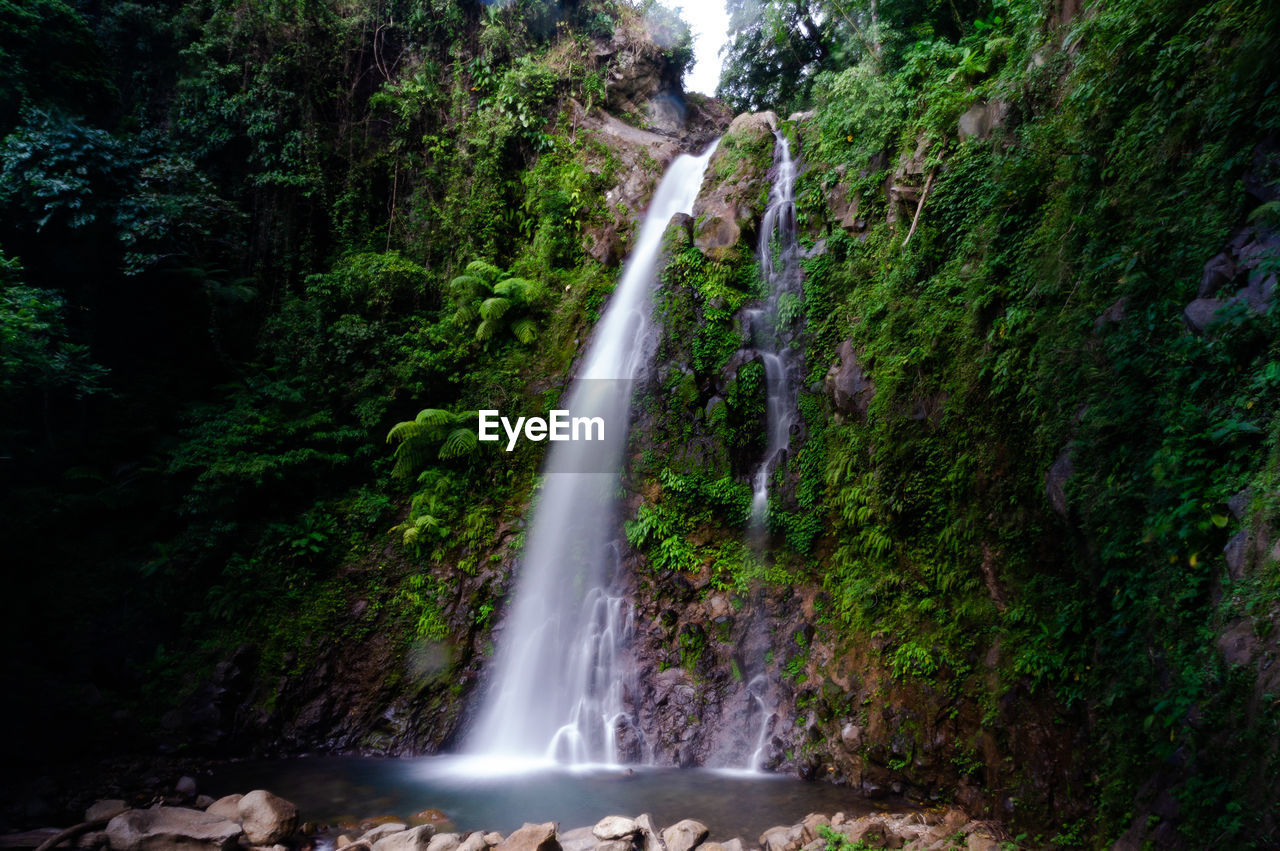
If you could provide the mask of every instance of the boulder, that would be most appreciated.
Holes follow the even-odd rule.
[[[643,851],[667,851],[660,832],[653,821],[652,816],[646,813],[636,818],[636,823],[640,827],[643,840]]]
[[[265,790],[258,789],[250,792],[242,797],[237,805],[238,817],[246,837],[252,845],[270,845],[288,837],[296,831],[298,822],[297,807],[290,802]]]
[[[429,843],[425,846],[430,851],[455,851],[462,844],[462,837],[456,833],[443,833],[432,836],[428,833]],[[420,829],[416,828],[406,833],[412,833]],[[399,834],[387,838],[389,839],[394,838],[399,836]]]
[[[1189,329],[1198,333],[1205,333],[1215,322],[1216,314],[1227,303],[1217,298],[1197,298],[1188,304],[1184,309],[1184,320]]]
[[[198,791],[196,780],[190,776],[182,776],[175,785],[175,791],[185,798],[194,798]]]
[[[125,801],[118,799],[104,799],[96,802],[85,810],[84,821],[97,821],[101,819],[110,819],[130,809]]]
[[[372,843],[373,851],[425,851],[433,846],[436,842],[444,837],[454,837],[455,841],[450,851],[457,846],[455,834],[434,835],[434,828],[428,824],[424,824],[410,829],[395,831],[385,834]]]
[[[740,839],[735,838],[723,843],[707,842],[699,846],[699,851],[744,851],[744,845]]]
[[[987,103],[975,104],[962,114],[958,123],[958,135],[962,141],[969,138],[987,139],[994,129],[1003,125],[1008,114],[1009,104],[1000,100]]]
[[[406,831],[407,827],[404,823],[396,822],[389,822],[387,823],[379,824],[369,829],[360,836],[360,840],[371,844],[375,844],[383,838],[392,834]]]
[[[837,410],[843,413],[865,418],[875,394],[874,382],[866,375],[859,362],[851,339],[846,339],[838,349],[839,363],[830,368],[824,382],[824,386]]]
[[[490,847],[499,845],[505,840],[501,833],[495,832],[491,832],[484,835],[484,842]]]
[[[592,832],[595,837],[603,842],[631,837],[640,832],[641,827],[635,820],[619,816],[606,816],[593,827]]]
[[[561,847],[562,851],[592,851],[596,846],[598,842],[591,827],[584,826],[557,835],[557,840]]]
[[[831,819],[824,815],[816,813],[811,813],[805,817],[801,824],[803,830],[802,839],[806,844],[819,839],[820,837],[818,830],[821,827],[831,827]]]
[[[601,842],[595,847],[595,851],[635,851],[636,846],[633,838],[628,838]]]
[[[759,838],[760,845],[763,851],[799,851],[802,844],[803,828],[799,825],[792,826],[779,826],[768,829]]]
[[[501,851],[559,851],[560,847],[556,839],[554,822],[548,822],[541,824],[526,824],[511,834],[503,841],[496,846]]]
[[[236,822],[194,809],[170,807],[159,807],[145,810],[130,810],[114,817],[108,824],[106,833],[111,847],[115,851],[207,851],[211,849],[234,849],[243,829]]]
[[[966,846],[969,851],[1000,851],[1000,844],[990,837],[981,833],[976,832],[969,834],[966,840]]]
[[[662,838],[667,847],[668,851],[690,851],[704,841],[709,833],[709,828],[703,823],[690,819],[683,819],[662,832]]]
[[[238,806],[240,801],[244,796],[240,794],[234,794],[218,799],[206,808],[206,812],[213,815],[235,821],[239,819],[238,810]]]
[[[457,851],[485,851],[489,845],[486,844],[483,831],[474,831],[467,835],[463,841],[457,846]]]

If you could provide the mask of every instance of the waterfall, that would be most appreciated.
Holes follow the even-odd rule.
[[[774,155],[775,177],[761,225],[757,252],[762,276],[769,292],[763,307],[746,312],[746,317],[752,343],[765,368],[767,395],[767,449],[753,480],[753,496],[751,508],[751,527],[758,533],[763,531],[768,509],[768,485],[771,474],[786,459],[793,427],[797,424],[797,379],[800,368],[799,353],[792,346],[795,336],[791,326],[800,302],[802,277],[796,233],[794,194],[796,168],[791,156],[789,142],[781,131],[774,130],[776,141]]]
[[[632,380],[642,376],[652,349],[650,313],[663,234],[673,214],[691,212],[715,143],[700,156],[682,155],[671,164],[656,190],[619,283],[597,328],[564,406],[575,416],[601,416],[606,424],[603,459],[584,473],[578,443],[550,443],[521,561],[511,610],[498,641],[493,677],[465,749],[512,767],[524,762],[617,763],[634,754],[638,732],[627,709],[633,665],[627,655],[633,617],[630,602],[624,597],[617,539],[616,500],[628,431]]]

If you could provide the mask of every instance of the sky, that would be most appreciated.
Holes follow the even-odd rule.
[[[693,91],[713,96],[720,75],[721,59],[719,52],[726,40],[728,17],[723,0],[659,0],[663,6],[678,11],[691,28],[694,35],[695,64],[684,80],[685,91]]]

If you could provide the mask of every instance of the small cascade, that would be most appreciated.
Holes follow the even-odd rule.
[[[629,426],[632,380],[642,377],[652,351],[651,308],[663,233],[675,213],[690,213],[715,144],[699,156],[682,155],[673,162],[657,188],[619,283],[596,330],[564,404],[573,416],[602,417],[607,425],[605,440],[591,449],[597,464],[584,472],[581,446],[573,442],[550,443],[510,610],[499,639],[492,679],[465,749],[503,771],[529,763],[614,764],[641,754],[644,745],[628,709],[634,663],[627,653],[634,624],[617,543],[616,499]]]
[[[763,675],[758,675],[747,685],[747,692],[754,702],[759,721],[759,731],[756,737],[754,748],[749,758],[747,767],[749,771],[756,772],[760,771],[765,757],[771,726],[776,717],[776,713],[766,701],[766,692],[768,685],[768,679]]]
[[[751,343],[766,369],[768,447],[753,479],[753,494],[750,523],[753,532],[762,533],[768,511],[768,488],[771,475],[786,459],[793,430],[798,422],[797,404],[798,378],[801,367],[800,354],[792,345],[795,339],[794,320],[798,314],[802,292],[802,274],[796,230],[794,195],[796,167],[791,155],[789,142],[783,133],[775,130],[774,180],[761,225],[757,253],[763,279],[768,289],[764,306],[747,312],[746,317]]]

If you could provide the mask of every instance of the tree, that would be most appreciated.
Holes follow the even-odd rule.
[[[453,279],[449,289],[455,303],[454,320],[465,325],[480,319],[475,331],[475,339],[485,342],[497,337],[502,330],[507,330],[522,344],[530,344],[537,337],[537,327],[530,315],[539,305],[546,291],[540,282],[514,277],[510,273],[484,261],[477,260],[468,264],[464,274]]]
[[[471,452],[478,445],[478,434],[470,424],[478,418],[478,411],[456,413],[441,409],[424,409],[412,420],[398,423],[388,432],[387,443],[395,443],[393,476],[408,478],[428,463],[432,455],[441,460],[453,459]]]

